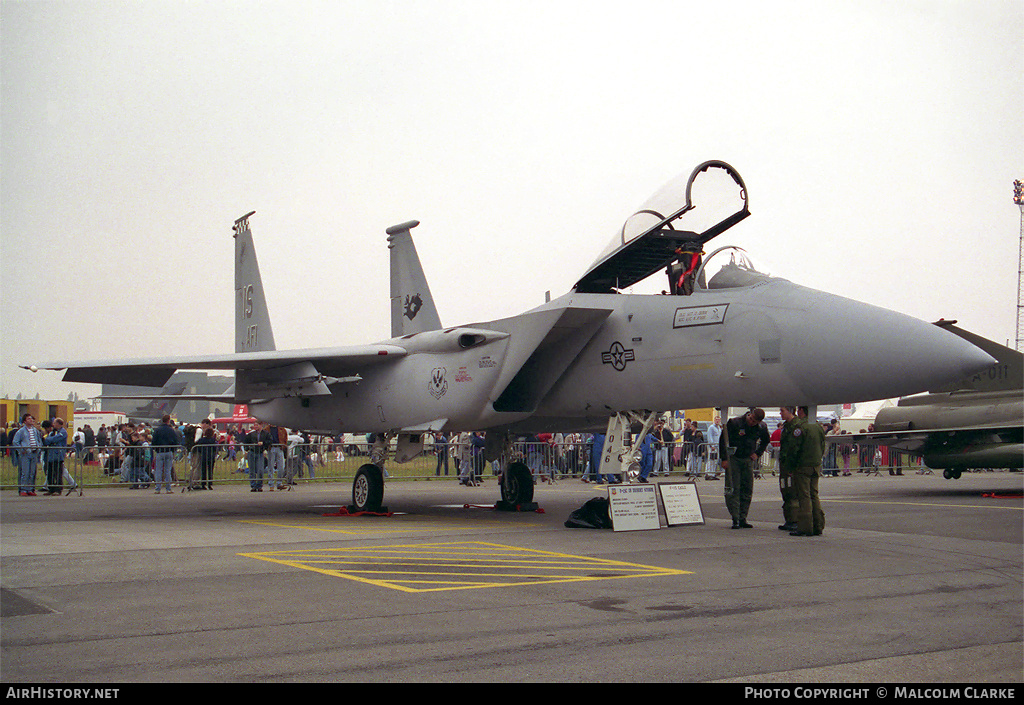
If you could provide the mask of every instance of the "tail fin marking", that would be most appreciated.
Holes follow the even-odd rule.
[[[409,230],[419,225],[419,221],[410,221],[387,229],[390,254],[391,276],[390,292],[391,302],[392,337],[398,338],[406,335],[440,329],[441,325],[438,313]]]
[[[235,283],[236,319],[235,352],[271,351],[276,349],[253,240],[248,220],[256,211],[253,211],[235,221],[234,227],[235,251]]]

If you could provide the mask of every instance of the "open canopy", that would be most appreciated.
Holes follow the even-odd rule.
[[[614,238],[574,287],[575,291],[583,293],[607,293],[630,286],[665,268],[678,264],[692,269],[707,242],[745,218],[749,215],[747,192],[741,177],[730,165],[720,161],[709,161],[700,165],[687,176],[682,175],[670,181],[628,218]]]

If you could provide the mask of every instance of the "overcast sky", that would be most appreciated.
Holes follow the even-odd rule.
[[[963,327],[1004,343],[1015,338],[1020,211],[1012,200],[1012,181],[1024,177],[1024,4],[1019,0],[792,2],[372,1],[347,2],[1,1],[0,6],[0,287],[0,393],[59,399],[98,388],[59,383],[60,374],[16,369],[37,361],[212,353],[233,351],[232,221],[249,211],[278,348],[373,342],[389,337],[387,226],[420,219],[414,237],[445,326],[515,315],[569,289],[630,214],[667,180],[710,158],[732,163],[748,185],[752,216],[715,242],[744,246],[793,281],[930,320],[955,317]]]

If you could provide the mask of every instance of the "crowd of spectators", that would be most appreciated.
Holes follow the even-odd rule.
[[[84,463],[101,465],[104,475],[133,489],[155,488],[169,494],[174,484],[189,490],[211,490],[214,486],[213,470],[217,458],[231,462],[235,471],[249,475],[252,491],[261,491],[265,483],[272,489],[284,489],[307,476],[314,480],[318,469],[355,455],[368,455],[376,439],[373,434],[316,435],[265,424],[218,429],[206,420],[199,424],[178,425],[167,417],[154,425],[126,423],[92,429],[88,423],[77,429],[69,440],[61,419],[43,421],[39,429],[28,425],[24,418],[0,435],[2,450],[19,470],[19,486],[24,494],[34,494],[34,485],[21,477],[27,470],[19,456],[46,469],[46,494],[56,494],[77,484],[63,465],[63,457],[73,454]],[[719,479],[718,445],[722,420],[717,416],[711,425],[685,418],[674,432],[670,420],[658,420],[641,444],[639,480],[671,473],[714,480]],[[602,472],[599,464],[604,434],[555,432],[520,437],[513,447],[513,459],[525,462],[538,483],[570,478],[596,483],[621,482],[618,473]],[[485,460],[486,432],[470,431],[457,434],[440,432],[423,436],[424,453],[435,456],[434,476],[454,474],[464,486],[483,484],[488,464]],[[823,475],[851,475],[855,465],[857,472],[877,472],[880,467],[889,467],[890,474],[903,474],[899,463],[894,467],[885,446],[861,446],[851,443],[829,443],[823,463]],[[828,435],[845,434],[834,419],[823,424]],[[177,463],[187,458],[189,471],[187,478],[178,478]],[[500,462],[493,461],[490,476],[501,475]],[[775,429],[770,455],[778,448],[779,429]],[[14,443],[20,432],[25,444]]]

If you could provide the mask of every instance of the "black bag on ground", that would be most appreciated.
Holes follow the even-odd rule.
[[[563,525],[568,528],[611,529],[612,525],[609,514],[609,503],[606,497],[596,497],[589,500],[579,509],[572,512]]]

